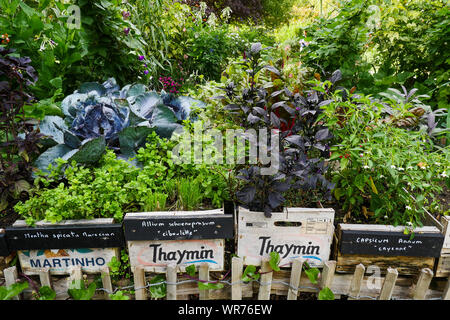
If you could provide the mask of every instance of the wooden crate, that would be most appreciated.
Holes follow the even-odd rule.
[[[221,271],[224,267],[224,238],[233,238],[234,234],[233,229],[234,219],[233,215],[225,215],[223,208],[214,210],[196,211],[151,212],[139,213],[127,213],[124,219],[124,231],[130,259],[130,265],[133,270],[140,266],[146,272],[165,273],[168,265],[172,263],[179,264],[182,271],[190,265],[199,265],[206,262],[212,271]]]
[[[86,273],[96,273],[108,265],[113,257],[119,258],[119,248],[124,245],[123,234],[121,224],[114,224],[113,217],[88,220],[65,220],[58,223],[52,223],[44,221],[37,222],[34,227],[27,226],[24,220],[19,220],[5,230],[9,250],[17,252],[22,272],[28,275],[38,275],[44,267],[52,274],[57,275],[69,274],[71,268],[78,266]]]
[[[433,226],[427,226],[415,229],[413,239],[411,236],[404,233],[405,227],[400,226],[396,227],[388,225],[344,224],[339,224],[337,229],[336,238],[336,244],[334,256],[337,262],[336,270],[339,272],[354,272],[356,265],[361,263],[370,266],[376,266],[380,268],[380,272],[384,274],[389,267],[393,267],[397,269],[400,274],[417,274],[421,269],[426,268],[433,269],[437,257],[439,257],[444,238],[439,229]]]
[[[243,258],[244,264],[259,266],[263,257],[267,257],[271,251],[277,251],[280,255],[281,260],[280,263],[281,266],[288,264],[296,258],[300,257],[306,260],[311,266],[320,267],[329,259],[334,228],[333,224],[335,211],[331,209],[285,208],[283,212],[272,212],[272,218],[265,217],[263,212],[253,212],[241,207],[240,206],[238,214],[238,256]]]
[[[450,275],[450,216],[441,216],[441,222],[443,226],[443,233],[445,238],[442,250],[439,258],[436,264],[436,277],[445,277]]]

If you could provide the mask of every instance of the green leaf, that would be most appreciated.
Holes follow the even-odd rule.
[[[151,132],[155,131],[155,129],[150,127],[144,126],[137,126],[133,127],[128,127],[119,133],[119,139],[120,147],[121,151],[124,155],[133,156],[136,150],[141,147],[145,145],[146,140],[148,136]]]
[[[110,299],[113,300],[130,300],[130,297],[126,295],[124,295],[123,291],[117,291],[117,292],[113,294],[109,294]]]
[[[84,286],[83,280],[74,281],[72,283],[71,288],[68,289],[68,293],[70,297],[71,297],[75,300],[91,300],[95,293],[96,287],[96,286],[95,282],[93,282],[89,285],[87,289]]]
[[[256,273],[256,266],[252,265],[248,265],[245,269],[242,276],[242,281],[247,282],[254,280],[258,280],[260,276],[260,274],[258,273]]]
[[[221,283],[210,283],[198,282],[198,286],[199,290],[221,289],[225,286]]]
[[[280,271],[279,265],[280,261],[280,256],[278,252],[274,251],[270,253],[270,257],[269,264],[274,271]]]
[[[151,125],[155,128],[158,135],[165,138],[170,138],[173,132],[178,128],[182,128],[182,126],[177,123],[177,119],[173,111],[164,105],[158,105],[154,110],[151,120]]]
[[[44,138],[43,145],[46,146],[53,146],[59,144],[64,144],[64,134],[63,130],[69,130],[63,118],[56,116],[45,116],[43,120],[38,125],[40,132],[44,135],[48,137]]]
[[[314,268],[308,267],[305,268],[305,265],[304,267],[304,271],[308,277],[312,284],[317,284],[318,277],[320,272],[318,268]]]
[[[21,283],[15,283],[9,286],[0,286],[0,300],[9,300],[14,297],[18,295],[24,290],[28,288],[28,282],[23,282]]]
[[[44,286],[39,289],[39,295],[38,300],[54,300],[56,297],[56,292],[53,290],[48,286]]]
[[[188,273],[188,275],[192,277],[195,276],[196,270],[196,266],[193,264],[185,268],[186,273]]]
[[[64,159],[70,161],[74,160],[78,163],[89,164],[95,163],[99,161],[104,152],[105,152],[106,144],[105,138],[102,136],[97,138],[87,139],[83,141],[80,148],[75,152],[69,156]]]
[[[334,300],[335,298],[334,293],[328,287],[324,287],[319,293],[318,298],[320,300]]]
[[[55,161],[57,158],[61,158],[73,149],[63,144],[59,144],[55,146],[48,149],[40,155],[36,161],[34,162],[34,166],[39,170],[41,170],[45,172],[48,172],[48,167],[51,163],[54,167],[56,163]]]
[[[164,298],[166,295],[166,288],[165,277],[162,275],[157,275],[150,280],[149,283],[154,285],[149,287],[150,294],[152,298]]]

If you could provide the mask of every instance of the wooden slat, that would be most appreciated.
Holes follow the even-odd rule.
[[[39,275],[41,286],[47,286],[51,288],[52,288],[52,285],[51,280],[50,273],[48,268],[44,268],[39,271]]]
[[[177,278],[177,268],[176,264],[169,264],[167,267],[166,275],[167,283],[166,287],[167,293],[166,299],[169,300],[177,300],[177,284],[176,286]]]
[[[396,269],[392,268],[388,268],[386,276],[380,293],[379,300],[390,300],[392,296],[397,278],[398,276],[398,272]]]
[[[364,276],[365,270],[364,264],[360,264],[356,266],[355,270],[350,287],[348,295],[348,300],[354,300],[358,299],[359,294],[360,294],[362,282]]]
[[[450,300],[450,277],[449,277],[445,288],[443,294],[442,299],[445,300]]]
[[[372,265],[377,266],[381,269],[381,274],[385,274],[388,267],[396,268],[399,274],[406,275],[414,275],[419,273],[422,268],[433,268],[435,263],[435,258],[429,257],[413,257],[399,256],[391,257],[371,255],[343,254],[339,252],[337,254],[337,264],[336,271],[352,273],[356,265],[361,264],[368,266]]]
[[[81,267],[79,266],[77,267],[71,267],[69,273],[70,271],[70,275],[68,280],[69,282],[69,287],[71,288],[78,289],[82,289],[82,282],[83,280]]]
[[[141,266],[136,266],[134,270],[134,277],[135,295],[135,299],[138,300],[147,300],[146,288],[143,288],[146,286],[145,273],[144,268]]]
[[[262,258],[261,267],[261,272],[263,273],[260,278],[260,285],[258,295],[258,300],[270,300],[271,286],[271,285],[273,274],[272,270],[269,263],[269,258],[265,257]]]
[[[16,266],[15,266],[4,269],[3,271],[5,279],[5,282],[6,286],[10,286],[14,284],[18,278],[18,272]],[[13,300],[19,300],[21,299],[20,295],[17,295],[17,296],[10,298]]]
[[[415,300],[424,300],[431,281],[433,277],[433,273],[430,269],[426,268],[425,268],[423,269],[422,269],[418,280],[415,289],[414,287],[412,298]]]
[[[207,263],[202,263],[199,268],[199,279],[203,281],[209,281],[209,264]],[[199,295],[199,300],[208,300],[209,298],[209,291],[211,290],[200,290]]]
[[[110,271],[109,267],[105,266],[107,267],[102,268],[101,272],[101,276],[103,288],[107,291],[104,291],[104,296],[105,300],[109,300],[110,299],[109,295],[112,294],[113,290],[112,283],[110,275]]]
[[[320,286],[322,288],[326,287],[331,288],[335,271],[336,265],[336,261],[330,260],[332,261],[327,261],[324,265],[321,277]]]
[[[293,262],[291,273],[290,283],[290,287],[288,290],[287,300],[297,300],[298,294],[298,289],[300,281],[303,263],[303,259],[301,258],[296,258]]]
[[[242,300],[242,288],[241,283],[243,271],[243,261],[241,258],[237,257],[233,257],[232,260],[232,278],[231,299],[234,300]]]

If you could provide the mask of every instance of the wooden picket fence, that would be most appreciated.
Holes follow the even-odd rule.
[[[321,275],[317,284],[312,284],[306,275],[302,270],[303,260],[299,258],[293,261],[291,268],[274,272],[270,267],[268,259],[263,259],[260,279],[245,283],[242,279],[244,268],[242,258],[232,257],[231,281],[220,280],[221,273],[215,272],[210,272],[207,262],[199,266],[198,280],[187,279],[183,274],[178,272],[178,266],[174,264],[168,266],[166,272],[166,300],[187,300],[192,295],[198,295],[199,300],[243,300],[269,300],[275,296],[286,296],[287,300],[297,300],[300,292],[318,294],[322,288],[327,287],[331,289],[337,299],[346,296],[350,300],[450,300],[450,277],[444,278],[433,278],[433,271],[424,267],[417,276],[398,276],[397,270],[393,268],[388,268],[384,277],[369,275],[364,265],[360,264],[356,267],[353,274],[341,274],[335,272],[336,261],[327,261],[322,270]],[[66,285],[74,280],[84,279],[82,271],[79,267],[72,269],[68,278],[61,286],[61,281],[54,283],[48,269],[43,269],[39,274],[39,279],[41,286],[49,286],[56,291],[58,300],[69,299]],[[134,284],[125,288],[136,292],[131,298],[138,300],[149,300],[148,288],[152,285],[147,282],[148,276],[142,267],[136,267],[134,271]],[[94,299],[109,299],[109,294],[124,289],[119,287],[113,289],[109,268],[105,267],[101,272],[103,288],[99,288]],[[16,266],[3,269],[6,287],[14,283],[19,279]],[[199,290],[197,281],[208,282],[220,282],[225,284],[222,289]],[[31,287],[14,299],[31,299]],[[219,281],[210,279],[219,277]]]

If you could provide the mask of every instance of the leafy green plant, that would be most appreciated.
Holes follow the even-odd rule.
[[[109,298],[112,300],[130,300],[130,298],[129,296],[124,294],[124,293],[125,292],[120,290],[113,294],[109,294]]]
[[[200,184],[199,180],[195,179],[186,178],[182,178],[182,179],[178,181],[178,202],[177,206],[182,210],[186,210],[188,211],[198,209],[201,204],[203,199],[203,195],[201,191]]]
[[[384,115],[385,105],[364,96],[354,95],[349,100],[333,103],[324,107],[325,120],[328,124],[335,137],[335,145],[331,149],[332,154],[330,159],[339,163],[332,175],[336,186],[334,194],[347,214],[343,219],[356,218],[383,224],[421,226],[424,218],[424,208],[434,211],[439,211],[439,202],[437,196],[442,189],[442,183],[448,175],[450,166],[448,154],[449,149],[434,145],[428,134],[428,126],[416,131],[400,128],[387,121]],[[411,194],[415,194],[415,200],[411,198]],[[394,103],[389,107],[395,107]]]
[[[18,295],[24,290],[28,288],[28,282],[22,282],[20,283],[15,283],[9,286],[0,286],[0,300],[9,300],[14,297]]]
[[[246,282],[255,281],[259,279],[260,278],[260,274],[256,272],[256,266],[252,265],[247,265],[243,272],[242,277],[242,281]]]
[[[35,294],[36,300],[55,300],[56,296],[56,292],[48,286],[43,286],[41,287],[40,287],[38,292]]]
[[[90,283],[87,287],[83,280],[82,279],[80,280],[74,280],[69,287],[68,292],[69,295],[72,299],[77,300],[91,300],[95,294],[95,293],[97,286],[95,282]]]
[[[32,163],[38,154],[41,140],[43,135],[33,128],[32,120],[26,116],[25,107],[29,105],[34,101],[34,97],[30,94],[30,86],[37,81],[37,75],[35,70],[30,64],[31,60],[27,57],[21,57],[12,49],[6,49],[0,46],[0,212],[6,209],[21,199],[26,199],[30,188],[31,176],[33,168]]]
[[[165,280],[165,276],[161,275],[157,275],[151,279],[149,280],[150,285],[149,289],[151,297],[156,299],[160,298],[164,298],[166,295],[167,288]]]
[[[39,170],[47,170],[49,164],[54,164],[55,159],[59,157],[69,161],[74,160],[80,163],[95,164],[104,152],[106,147],[119,150],[124,158],[134,156],[137,149],[143,146],[149,133],[155,131],[162,136],[170,137],[173,131],[182,126],[177,122],[188,119],[192,106],[202,107],[203,103],[188,97],[176,97],[170,94],[164,94],[160,95],[155,92],[146,92],[146,88],[143,84],[128,85],[120,89],[113,77],[102,84],[89,82],[82,85],[79,89],[64,99],[61,104],[65,118],[54,116],[46,116],[39,126],[40,132],[48,137],[45,142],[50,148],[40,155],[35,164]]]
[[[120,260],[115,256],[112,257],[110,262],[108,264],[109,269],[110,267],[110,272],[113,279],[127,278],[127,279],[131,277],[131,273],[129,260],[129,256],[126,250],[122,248],[120,256]]]

